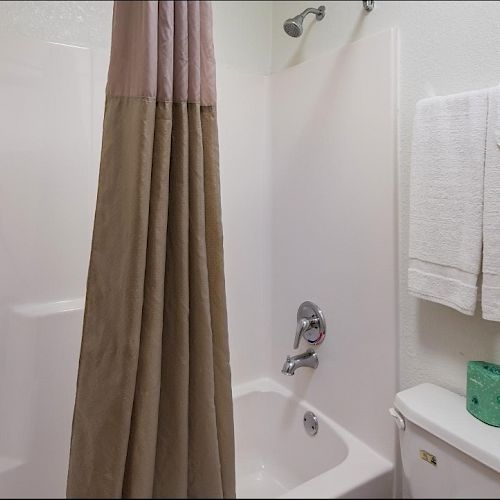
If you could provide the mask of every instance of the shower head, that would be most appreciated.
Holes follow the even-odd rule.
[[[300,37],[303,32],[303,23],[304,19],[308,14],[312,13],[316,15],[316,20],[322,20],[325,15],[325,6],[321,6],[317,9],[313,8],[309,8],[305,10],[300,14],[292,18],[286,20],[283,25],[284,30],[286,34],[292,37]]]
[[[283,23],[284,30],[286,34],[292,37],[300,37],[303,31],[302,23],[304,18],[300,15],[293,18],[288,19]]]

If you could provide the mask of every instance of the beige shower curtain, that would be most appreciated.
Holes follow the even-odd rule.
[[[67,493],[69,497],[235,497],[233,423],[224,281],[215,96],[215,69],[210,2],[182,1],[116,2],[114,8],[112,46],[107,89],[98,195],[88,280],[85,314],[71,446]]]

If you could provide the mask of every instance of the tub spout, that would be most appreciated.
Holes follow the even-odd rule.
[[[319,363],[318,357],[313,349],[308,349],[306,352],[295,356],[288,356],[281,370],[283,374],[290,376],[294,375],[296,369],[303,367],[308,367],[316,369]]]

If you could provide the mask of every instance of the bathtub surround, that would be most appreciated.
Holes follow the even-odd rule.
[[[107,87],[101,163],[73,425],[67,493],[71,497],[235,497],[233,424],[224,281],[215,91],[215,65],[213,53],[210,2],[115,2],[110,66]]]
[[[273,277],[271,285],[273,319],[282,327],[272,333],[272,367],[278,382],[312,404],[388,460],[393,460],[395,447],[394,426],[387,413],[396,390],[397,309],[396,112],[397,80],[397,32],[389,30],[323,53],[302,63],[275,73],[271,76],[272,128],[272,259]],[[287,355],[303,353],[308,344],[302,339],[297,351],[293,349],[299,305],[307,299],[320,306],[326,321],[326,335],[322,344],[314,347],[320,361],[317,370],[299,369],[292,378],[278,373]],[[328,16],[314,27],[320,30]],[[362,10],[361,1],[352,4]],[[371,425],[367,425],[367,407]],[[298,42],[282,32],[292,42]]]
[[[485,149],[488,115],[488,89],[459,94],[425,99],[417,103],[414,128],[411,174],[410,239],[409,254],[408,291],[417,297],[446,305],[471,316],[475,311],[477,298],[477,282],[481,267],[483,231],[483,196],[485,164]]]

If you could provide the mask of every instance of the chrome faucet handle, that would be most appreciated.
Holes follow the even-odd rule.
[[[307,301],[300,305],[297,314],[297,324],[293,348],[297,349],[299,346],[301,336],[310,344],[317,345],[323,342],[326,332],[326,323],[321,309],[314,303]]]
[[[311,327],[311,323],[309,319],[305,318],[301,318],[297,323],[296,331],[295,336],[293,347],[294,349],[298,349],[300,341],[300,339],[307,330]]]

